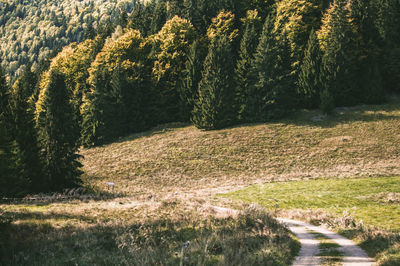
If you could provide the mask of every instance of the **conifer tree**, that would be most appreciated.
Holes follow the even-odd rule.
[[[198,97],[198,85],[202,77],[202,72],[204,60],[207,54],[207,47],[203,38],[198,40],[194,41],[189,50],[188,59],[185,64],[185,68],[183,71],[183,77],[179,83],[178,88],[178,93],[180,97],[181,111],[181,116],[184,121],[190,121],[190,117],[194,107],[194,103],[195,103]]]
[[[235,116],[233,108],[234,92],[232,78],[233,65],[231,43],[228,36],[223,35],[212,39],[208,54],[205,60],[202,79],[199,84],[199,97],[194,108],[192,120],[196,127],[207,130],[218,129],[231,125],[234,121],[234,116]]]
[[[78,152],[79,146],[79,128],[71,101],[71,96],[66,86],[64,76],[56,70],[51,70],[48,74],[44,81],[45,85],[42,89],[36,107],[36,123],[39,134],[39,138],[43,152],[42,156],[43,158],[46,179],[41,186],[51,190],[60,190],[77,186],[81,182],[80,178],[81,172]]]
[[[139,30],[142,35],[143,36],[147,36],[150,30],[151,17],[149,13],[150,13],[150,9],[154,4],[151,2],[145,6],[143,3],[138,1],[129,17],[127,27],[133,29]]]
[[[250,88],[249,99],[247,104],[248,108],[248,121],[263,121],[274,118],[280,117],[285,114],[297,105],[295,94],[295,90],[291,60],[290,45],[285,32],[281,34],[277,35],[273,31],[273,21],[270,15],[266,20],[256,53],[252,69],[255,81]]]
[[[174,18],[166,22],[166,23],[156,37],[160,45],[159,53],[156,55],[156,59],[154,63],[153,73],[160,96],[160,116],[162,122],[169,122],[183,120],[189,116],[189,114],[182,115],[183,110],[179,109],[186,104],[180,102],[179,87],[179,82],[182,78],[183,72],[188,54],[188,46],[190,46],[194,39],[195,35],[194,29],[190,22],[175,16]]]
[[[189,20],[195,28],[199,33],[203,33],[206,29],[205,22],[203,19],[201,7],[200,2],[201,4],[201,0],[184,0],[183,7],[184,18]]]
[[[251,68],[251,76],[253,79],[249,87],[249,91],[244,107],[241,111],[245,121],[252,122],[265,121],[267,118],[267,114],[266,105],[268,100],[271,96],[273,88],[273,79],[275,68],[274,60],[276,59],[276,40],[273,31],[273,16],[267,16],[259,41]]]
[[[91,22],[89,22],[84,32],[83,37],[85,40],[88,39],[94,39],[96,35],[96,32],[93,26],[93,23]]]
[[[235,94],[235,109],[238,114],[238,120],[243,122],[244,116],[244,112],[246,108],[246,100],[248,96],[250,83],[252,79],[250,75],[251,75],[251,68],[254,58],[254,54],[256,50],[258,43],[260,31],[260,18],[256,9],[251,11],[248,11],[246,19],[243,20],[244,24],[244,31],[243,36],[241,40],[239,54],[239,58],[236,65],[235,74],[236,91]]]
[[[153,11],[150,27],[149,35],[152,34],[157,34],[161,29],[166,22],[167,20],[167,12],[166,3],[163,1],[154,1],[155,5]]]
[[[375,6],[378,10],[378,19],[379,31],[384,42],[383,47],[384,48],[383,55],[383,60],[380,60],[384,83],[385,89],[392,92],[400,92],[400,1],[396,0],[380,0],[376,2]]]
[[[106,44],[93,62],[89,71],[90,75],[88,81],[90,87],[83,97],[83,103],[81,108],[82,118],[82,130],[81,132],[82,144],[86,146],[102,143],[127,134],[143,130],[152,125],[148,125],[148,118],[152,114],[148,114],[148,110],[152,103],[149,99],[153,92],[150,84],[150,64],[146,64],[146,57],[148,53],[149,47],[144,43],[139,31],[135,30],[129,30],[122,36],[115,41],[111,41]]]
[[[285,32],[284,32],[279,36],[277,37],[276,48],[276,54],[274,62],[274,73],[272,77],[270,77],[272,82],[272,92],[267,100],[268,118],[279,118],[285,115],[298,106],[298,99],[296,93],[295,80],[294,80],[292,64],[292,57],[290,51],[290,43]]]
[[[357,80],[358,85],[362,90],[360,97],[364,103],[380,103],[384,101],[384,93],[381,75],[379,68],[380,64],[379,60],[382,56],[382,52],[383,40],[382,40],[375,22],[377,17],[377,13],[372,2],[368,0],[353,0],[350,7],[352,23],[356,29],[356,58],[358,67]]]
[[[351,23],[349,6],[349,2],[345,0],[334,0],[323,19],[323,24],[321,28],[317,33],[323,53],[321,81],[332,96],[336,106],[345,106],[357,104],[360,100],[361,91],[357,83],[357,78],[356,74],[358,70],[355,57],[357,53],[356,50],[357,35],[355,33],[355,29]]]
[[[10,103],[11,103],[11,107],[13,120],[13,129],[12,127],[14,141],[13,152],[16,159],[16,170],[19,178],[24,180],[26,190],[37,192],[41,190],[43,174],[42,170],[43,170],[42,162],[40,160],[40,153],[34,119],[34,113],[33,106],[29,104],[30,98],[35,91],[37,82],[35,74],[30,71],[30,65],[27,65],[25,70],[21,77],[16,82],[13,87]]]
[[[316,35],[314,30],[312,30],[309,37],[307,48],[304,55],[300,69],[298,84],[299,88],[299,95],[301,99],[304,106],[308,108],[315,108],[319,107],[320,101],[320,91],[322,87],[320,76],[322,54],[319,47],[319,43]]]
[[[277,14],[274,25],[274,30],[278,36],[284,32],[285,32],[289,41],[293,58],[293,63],[297,74],[301,60],[303,57],[303,52],[306,48],[309,35],[312,29],[318,29],[321,24],[321,18],[323,2],[322,0],[310,0],[306,1],[302,0],[283,0],[277,2]]]
[[[0,67],[0,196],[7,196],[15,194],[18,191],[16,191],[21,185],[15,174],[13,157],[11,152],[12,148],[11,116],[10,112],[9,101],[9,89],[7,81],[2,69]]]

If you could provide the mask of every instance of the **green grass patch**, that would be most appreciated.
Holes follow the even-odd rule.
[[[339,233],[357,242],[371,257],[375,257],[379,265],[400,265],[400,204],[398,200],[400,189],[400,177],[383,177],[377,178],[335,179],[326,179],[265,184],[252,186],[242,190],[220,196],[247,202],[254,202],[273,211],[279,206],[279,210],[289,215],[296,213],[296,218],[320,222],[324,222],[336,227]]]
[[[393,231],[400,231],[400,204],[396,202],[382,200],[382,193],[400,193],[400,177],[383,177],[381,178],[334,179],[325,179],[305,181],[273,183],[248,187],[246,189],[223,195],[225,197],[233,199],[238,199],[247,202],[254,202],[271,210],[276,208],[276,204],[281,209],[308,209],[323,210],[324,212],[340,217],[345,211],[349,211],[357,220],[363,220],[365,224]]]
[[[320,233],[312,231],[308,232],[312,234],[313,234],[320,243],[319,246],[320,251],[318,255],[318,256],[322,257],[322,265],[341,265],[341,263],[343,259],[344,254],[340,249],[339,251],[340,246],[324,235]]]

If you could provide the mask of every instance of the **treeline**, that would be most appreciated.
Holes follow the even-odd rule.
[[[364,103],[382,103],[386,93],[400,92],[400,0],[336,0],[332,1],[322,0],[305,1],[301,0],[222,0],[218,1],[192,0],[160,0],[136,5],[126,22],[126,27],[116,26],[112,35],[106,39],[99,34],[78,44],[71,44],[52,59],[50,66],[36,82],[29,66],[14,85],[12,90],[2,89],[2,122],[0,128],[4,133],[1,142],[0,167],[4,167],[11,184],[18,182],[26,190],[55,190],[79,184],[79,162],[77,152],[79,147],[103,144],[122,136],[148,129],[158,124],[178,121],[191,122],[199,128],[208,130],[217,129],[240,123],[261,122],[279,118],[298,108],[320,108],[327,114],[336,106],[346,106]],[[32,184],[42,184],[36,189]],[[7,87],[3,77],[2,86]]]
[[[116,23],[121,23],[123,26],[124,20],[132,10],[136,2],[133,0],[83,0],[79,1],[71,0],[54,1],[46,0],[10,0],[4,1],[0,1],[0,52],[1,64],[9,78],[13,81],[22,73],[25,64],[30,62],[34,70],[41,71],[45,66],[49,57],[53,57],[55,51],[59,51],[65,46],[73,42],[81,42],[91,36],[94,30],[104,35],[108,35],[108,31],[113,31]]]

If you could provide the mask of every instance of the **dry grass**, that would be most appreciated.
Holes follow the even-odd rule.
[[[194,262],[198,253],[209,264],[223,264],[224,260],[239,264],[255,264],[253,259],[264,262],[272,258],[281,258],[281,264],[287,264],[296,248],[286,232],[272,224],[262,228],[254,222],[266,215],[251,216],[247,228],[240,220],[220,215],[207,206],[216,205],[243,208],[241,204],[213,196],[218,193],[232,191],[248,185],[274,181],[337,177],[371,176],[389,176],[400,175],[400,102],[380,106],[364,106],[345,110],[335,116],[316,121],[319,111],[304,111],[284,121],[253,125],[245,125],[223,130],[206,132],[198,130],[191,126],[166,125],[145,133],[133,135],[112,144],[81,151],[85,173],[84,180],[88,191],[100,192],[100,197],[82,197],[61,201],[51,199],[33,203],[16,203],[0,204],[0,258],[6,258],[7,264],[22,265],[26,264],[105,265],[132,264],[133,251],[125,248],[124,243],[143,243],[131,233],[142,226],[142,236],[155,243],[150,249],[157,253],[139,253],[144,262],[155,254],[167,264],[175,264],[187,260]],[[188,257],[180,255],[183,238],[195,236],[183,233],[189,227],[200,227],[203,223],[216,230],[201,231],[205,237],[193,240],[196,244]],[[257,256],[234,257],[239,249],[245,254],[254,254],[254,250],[233,248],[225,254],[218,248],[218,254],[212,254],[204,248],[213,240],[217,247],[248,243],[257,251]],[[172,240],[164,243],[172,253],[162,253],[166,246],[157,244],[157,237],[166,221],[173,229],[168,231]],[[115,183],[115,191],[107,195],[107,184],[110,180]],[[223,231],[224,228],[240,228],[237,234]],[[270,249],[260,244],[271,241],[275,243]],[[285,239],[282,243],[274,239]]]
[[[304,111],[291,118],[284,121],[255,125],[246,125],[218,131],[200,131],[191,126],[183,127],[169,126],[129,137],[112,144],[82,151],[84,168],[86,175],[85,181],[89,184],[104,190],[107,181],[115,181],[116,191],[131,195],[157,195],[178,192],[196,192],[213,189],[224,191],[251,184],[281,180],[325,177],[374,176],[387,176],[400,175],[400,103],[393,103],[381,106],[364,106],[352,108],[320,121],[314,121],[319,111]]]
[[[299,248],[298,244],[283,226],[277,223],[271,216],[260,209],[250,208],[234,217],[215,218],[212,212],[200,202],[193,202],[189,205],[177,200],[166,200],[159,202],[131,202],[126,197],[107,202],[101,201],[54,203],[49,205],[23,204],[0,206],[0,252],[0,265],[53,265],[181,265],[228,265],[289,265]],[[12,223],[1,221],[8,218]]]

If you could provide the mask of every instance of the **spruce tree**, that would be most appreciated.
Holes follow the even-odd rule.
[[[256,52],[252,67],[252,77],[255,79],[250,87],[250,91],[247,103],[247,120],[252,122],[265,121],[273,118],[277,118],[282,116],[296,106],[295,89],[291,61],[290,45],[285,32],[277,36],[273,30],[273,21],[272,16],[268,16],[263,29]]]
[[[122,36],[116,40],[108,42],[103,48],[101,52],[91,66],[88,82],[90,86],[88,90],[84,95],[81,109],[82,117],[82,129],[81,134],[82,144],[86,146],[103,143],[125,135],[146,129],[154,124],[149,123],[149,119],[154,119],[153,113],[149,115],[149,106],[153,107],[151,100],[157,97],[150,98],[153,92],[150,82],[151,68],[150,63],[146,62],[146,57],[149,49],[148,45],[144,43],[139,31],[135,30],[129,30]]]
[[[300,69],[299,77],[298,81],[299,93],[303,106],[309,108],[315,108],[319,107],[320,101],[320,92],[322,85],[320,82],[320,74],[321,66],[322,54],[319,47],[319,43],[316,35],[314,30],[312,30],[309,37],[307,48],[304,55]]]
[[[202,77],[202,72],[204,60],[207,54],[207,47],[204,40],[201,39],[194,41],[189,50],[188,59],[185,64],[185,68],[183,71],[183,77],[180,81],[178,87],[178,92],[180,99],[180,109],[181,117],[183,121],[190,121],[190,117],[194,107],[194,104],[198,97],[198,85]]]
[[[153,11],[150,27],[149,35],[152,34],[157,34],[161,29],[166,22],[167,20],[167,12],[166,3],[163,1],[155,1],[154,0],[155,4]]]
[[[380,58],[382,58],[383,50],[382,52],[383,41],[380,35],[377,27],[375,21],[377,17],[377,13],[372,2],[368,0],[353,0],[350,7],[352,23],[356,29],[356,50],[357,54],[356,58],[358,67],[357,80],[358,86],[363,90],[360,96],[363,102],[368,103],[380,103],[384,101],[384,93],[382,80],[380,70]]]
[[[346,106],[356,104],[360,102],[362,92],[357,83],[357,76],[358,68],[356,58],[357,50],[356,52],[357,35],[351,21],[350,17],[349,2],[345,0],[334,0],[323,19],[323,25],[317,34],[322,48],[323,53],[321,81],[332,96],[336,106]]]
[[[189,21],[175,16],[174,18],[166,22],[166,23],[156,37],[160,45],[153,68],[153,74],[157,88],[160,93],[160,114],[161,122],[170,122],[181,121],[190,116],[186,114],[182,115],[182,110],[179,108],[186,104],[181,102],[179,91],[179,81],[181,81],[183,77],[186,62],[188,58],[188,49],[195,37],[195,32],[193,27]]]
[[[56,70],[51,70],[47,78],[46,85],[41,91],[36,107],[36,123],[38,130],[40,143],[42,148],[45,174],[46,179],[43,183],[42,186],[50,190],[60,190],[77,186],[81,183],[80,177],[81,173],[80,167],[82,166],[79,161],[80,155],[78,155],[79,143],[79,128],[71,101],[71,96],[65,84],[65,78],[61,73]]]
[[[205,32],[206,28],[202,15],[200,8],[199,2],[201,2],[201,0],[185,0],[183,4],[184,8],[183,12],[184,14],[184,18],[189,20],[198,32],[201,33]]]
[[[204,67],[202,79],[199,84],[199,97],[194,108],[192,120],[196,127],[207,130],[218,129],[231,125],[234,121],[234,116],[235,116],[233,108],[234,92],[233,84],[231,76],[233,71],[233,61],[232,56],[231,43],[228,36],[224,35],[213,38],[210,46],[209,51],[204,63]]]
[[[11,106],[13,122],[13,126],[12,130],[14,139],[13,152],[16,159],[16,170],[19,178],[24,180],[25,184],[25,189],[28,191],[38,192],[41,190],[43,174],[42,162],[40,160],[40,153],[34,119],[34,111],[29,103],[30,98],[36,89],[36,75],[30,71],[30,67],[28,64],[25,70],[21,77],[16,82],[13,87],[11,98]]]
[[[275,37],[273,33],[273,20],[272,16],[268,16],[265,21],[254,57],[255,59],[252,61],[250,77],[251,77],[250,83],[248,86],[248,92],[246,98],[244,101],[245,103],[241,109],[241,115],[244,121],[253,122],[265,121],[265,104],[267,95],[271,89],[270,86],[270,78],[273,74],[273,66],[275,41]]]
[[[384,48],[383,55],[383,60],[380,60],[381,64],[380,68],[382,71],[385,89],[391,92],[400,92],[400,1],[396,0],[379,0],[376,4],[378,11],[378,28],[384,42],[383,47]]]
[[[320,103],[319,107],[321,111],[325,114],[331,114],[335,106],[334,103],[334,99],[330,91],[328,86],[323,86],[322,90],[320,93]]]
[[[236,65],[235,74],[235,83],[236,88],[235,97],[235,110],[238,114],[238,121],[244,121],[246,107],[246,100],[249,95],[249,87],[252,80],[251,75],[251,68],[254,58],[254,54],[256,50],[258,43],[260,31],[260,19],[256,10],[248,12],[246,19],[244,21],[244,31],[243,36],[241,40],[239,54],[239,58]]]
[[[283,0],[281,1],[277,1],[276,7],[277,9],[277,13],[274,25],[274,29],[277,35],[279,35],[285,32],[290,44],[292,56],[293,56],[293,64],[295,72],[295,75],[298,75],[299,67],[304,54],[304,50],[306,49],[308,37],[312,29],[318,29],[321,24],[321,16],[323,13],[323,0],[310,0],[306,1],[302,0]]]
[[[12,149],[12,143],[11,120],[11,116],[9,104],[9,89],[7,81],[2,69],[0,67],[0,196],[9,196],[17,193],[19,189],[22,184],[18,180],[14,170],[15,170],[13,158],[11,151]]]
[[[267,102],[267,107],[269,104],[269,117],[274,118],[279,118],[285,115],[290,112],[299,105],[299,101],[296,92],[295,80],[293,75],[292,58],[290,51],[290,43],[285,32],[284,32],[277,38],[276,49],[276,54],[274,70],[274,74],[271,78],[273,83],[273,93],[270,97]]]

